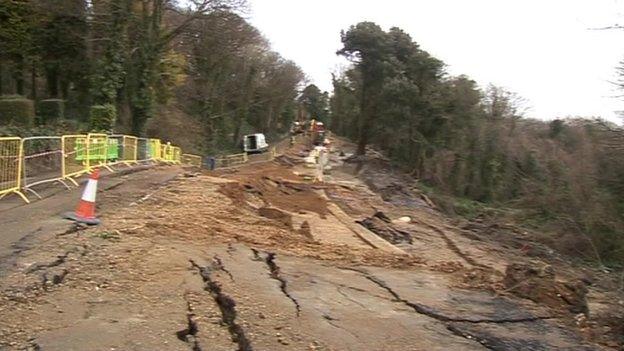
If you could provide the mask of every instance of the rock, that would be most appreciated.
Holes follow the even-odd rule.
[[[400,217],[394,220],[393,222],[405,223],[409,223],[411,222],[411,218],[407,216],[402,216],[404,217]]]
[[[308,221],[303,221],[298,231],[301,235],[311,240],[313,240],[314,239],[312,234],[310,224],[309,225]]]

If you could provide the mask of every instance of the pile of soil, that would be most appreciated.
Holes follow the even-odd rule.
[[[275,163],[269,163],[250,167],[241,168],[237,173],[221,175],[239,183],[227,183],[222,185],[221,192],[238,204],[244,205],[248,194],[252,194],[258,197],[268,206],[286,209],[291,212],[313,212],[324,218],[328,213],[326,200],[315,191],[323,187],[309,183],[304,182],[291,171]]]
[[[356,223],[360,224],[385,240],[393,244],[408,243],[412,244],[412,238],[410,234],[404,231],[399,230],[393,226],[390,219],[383,212],[377,211],[374,215]]]
[[[280,223],[286,227],[292,229],[293,227],[292,220],[292,216],[286,212],[274,207],[261,207],[258,211],[259,215],[266,218],[272,219]]]
[[[570,281],[557,281],[554,269],[549,264],[542,267],[538,267],[527,264],[514,263],[507,267],[503,281],[506,290],[520,297],[529,299],[537,303],[544,304],[556,309],[568,311],[576,314],[580,312],[588,316],[589,312],[586,297],[588,290],[586,283],[580,280]]]

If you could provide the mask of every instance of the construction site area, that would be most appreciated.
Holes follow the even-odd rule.
[[[74,209],[83,188],[43,191],[43,199],[24,205],[18,197],[3,200],[0,205],[0,350],[359,350],[622,350],[624,301],[617,278],[607,272],[574,264],[533,239],[531,233],[510,224],[452,219],[442,214],[431,200],[417,189],[413,179],[394,170],[383,156],[370,148],[365,156],[354,157],[355,145],[333,136],[326,152],[319,153],[304,136],[279,144],[273,156],[252,155],[248,163],[210,170],[173,164],[133,167],[121,172],[102,171],[97,192],[98,226],[81,225],[61,218],[61,213]]]

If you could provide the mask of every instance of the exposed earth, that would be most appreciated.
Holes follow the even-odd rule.
[[[0,205],[0,350],[537,350],[623,350],[623,299],[615,278],[607,273],[573,264],[532,240],[530,234],[511,225],[501,226],[477,221],[459,224],[438,212],[432,202],[414,188],[413,182],[401,174],[391,173],[383,160],[372,157],[361,159],[348,158],[354,146],[335,138],[330,159],[332,168],[320,183],[313,180],[314,169],[306,166],[307,146],[301,141],[273,161],[263,161],[213,172],[162,166],[103,177],[98,194],[98,213],[103,225],[83,228],[64,221],[57,214],[72,209],[80,195],[79,190],[50,192],[47,198],[26,206]]]

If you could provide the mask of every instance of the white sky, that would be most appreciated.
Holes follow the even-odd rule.
[[[609,81],[615,80],[615,68],[624,55],[624,30],[598,31],[587,29],[620,23],[624,24],[624,0],[469,0],[387,0],[383,1],[359,0],[249,0],[251,8],[248,18],[270,40],[274,49],[295,62],[304,70],[312,82],[324,90],[331,90],[331,73],[346,62],[334,54],[341,47],[339,31],[361,21],[374,21],[386,29],[397,26],[408,32],[422,48],[446,63],[450,74],[466,74],[483,86],[492,83],[516,92],[528,100],[530,109],[527,116],[545,119],[569,116],[599,116],[619,122],[614,111],[624,110],[624,103],[613,97],[618,94]]]

